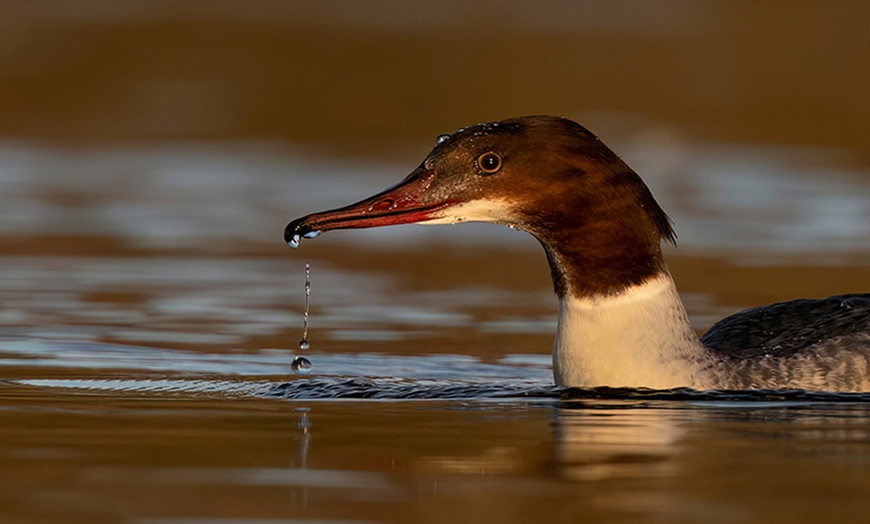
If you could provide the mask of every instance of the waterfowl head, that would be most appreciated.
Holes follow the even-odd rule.
[[[673,241],[675,236],[668,218],[639,176],[593,134],[570,119],[547,116],[529,116],[465,127],[449,135],[439,135],[434,148],[411,174],[395,186],[350,206],[300,217],[287,225],[284,238],[291,246],[298,245],[300,237],[311,237],[326,230],[374,227],[410,223],[450,223],[476,221],[504,224],[531,233],[542,243],[548,257],[557,295],[591,296],[613,294],[665,271],[660,248],[661,239]]]

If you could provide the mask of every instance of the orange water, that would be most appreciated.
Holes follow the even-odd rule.
[[[287,218],[364,196],[403,174],[393,165],[360,164],[355,168],[256,149],[199,146],[169,149],[153,146],[127,150],[5,149],[0,156],[6,163],[6,254],[0,258],[0,367],[0,461],[4,474],[0,514],[15,522],[185,522],[211,518],[274,521],[305,519],[360,522],[479,521],[691,521],[760,522],[819,518],[862,522],[868,508],[868,409],[866,402],[670,400],[561,401],[552,395],[549,356],[556,311],[543,254],[531,238],[496,226],[404,227],[365,232],[331,232],[292,251],[281,243]],[[712,196],[652,176],[664,205],[686,229],[680,248],[668,250],[670,263],[698,330],[740,307],[800,296],[819,296],[868,288],[870,272],[862,243],[867,225],[849,203],[866,188],[861,176],[840,175],[826,188],[803,179],[777,179],[777,156],[737,151],[719,161],[746,163],[758,173],[742,181],[758,196],[771,184],[792,196],[788,203],[761,199],[773,216],[745,237],[739,207],[758,214],[740,191]],[[359,391],[422,395],[430,400],[315,400],[274,398],[275,388],[289,380],[312,380],[311,396]],[[312,262],[311,376],[297,378],[289,368],[302,332],[304,261]],[[839,238],[826,238],[803,224],[837,223]],[[545,396],[492,398],[500,390]],[[823,203],[844,202],[842,212]]]
[[[292,251],[282,243],[283,226],[291,218],[358,200],[399,180],[421,160],[438,134],[475,121],[539,112],[569,115],[589,125],[642,174],[677,226],[680,247],[667,249],[668,261],[698,331],[737,309],[784,299],[870,290],[870,191],[866,8],[844,4],[703,2],[486,4],[321,2],[306,4],[263,1],[198,3],[0,2],[0,383],[0,522],[230,523],[234,522],[865,522],[870,509],[870,416],[866,399],[566,399],[552,393],[549,360],[556,310],[544,257],[531,237],[492,225],[405,226],[375,231],[331,232]],[[312,263],[311,376],[298,377],[289,370],[301,334],[305,260]],[[314,391],[415,392],[427,400],[314,400]],[[290,380],[299,399],[275,395]]]

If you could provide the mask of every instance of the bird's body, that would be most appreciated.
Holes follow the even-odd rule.
[[[559,319],[554,350],[554,374],[557,383],[576,386],[631,385],[663,389],[677,387],[731,390],[785,388],[821,391],[870,391],[870,295],[848,295],[817,300],[796,300],[750,309],[721,320],[699,339],[692,328],[673,281],[667,273],[615,296],[580,299],[570,297],[560,301]]]
[[[300,218],[288,224],[284,237],[294,248],[302,237],[312,237],[325,230],[370,227],[407,223],[450,223],[476,221],[499,223],[529,232],[539,240],[546,253],[560,309],[553,354],[555,383],[575,387],[612,386],[713,389],[799,388],[818,391],[870,391],[870,293],[815,300],[797,300],[751,309],[718,322],[701,340],[696,335],[662,256],[661,242],[676,239],[669,220],[639,176],[594,135],[575,122],[563,118],[536,116],[466,127],[449,136],[442,135],[422,164],[397,186],[350,206]]]

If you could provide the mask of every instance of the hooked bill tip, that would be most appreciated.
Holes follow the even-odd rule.
[[[298,248],[302,236],[307,236],[310,232],[304,224],[304,217],[299,219],[294,220],[287,224],[284,234],[284,241],[292,248]]]

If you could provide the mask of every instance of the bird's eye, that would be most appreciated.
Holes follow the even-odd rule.
[[[481,173],[488,175],[494,174],[501,170],[503,163],[502,157],[498,153],[492,152],[488,152],[481,155],[477,158],[477,166]]]

